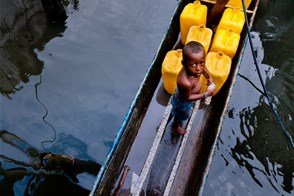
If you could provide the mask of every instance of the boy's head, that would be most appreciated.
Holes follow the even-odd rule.
[[[187,43],[183,48],[183,60],[185,60],[190,57],[188,56],[192,53],[199,53],[203,52],[205,56],[205,50],[202,44],[196,41],[191,41]]]
[[[194,41],[190,41],[184,46],[182,51],[183,55],[182,65],[183,65],[188,73],[189,74],[193,75],[197,74],[196,75],[202,74],[205,66],[205,50],[202,44],[198,42]]]

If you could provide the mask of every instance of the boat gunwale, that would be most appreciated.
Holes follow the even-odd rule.
[[[195,158],[194,166],[194,170],[191,168],[192,172],[199,174],[198,176],[193,175],[189,176],[189,182],[185,189],[181,191],[185,191],[185,195],[189,195],[195,193],[195,190],[197,190],[197,193],[201,195],[205,184],[206,179],[215,149],[217,140],[221,131],[222,123],[224,117],[227,110],[228,104],[231,97],[237,76],[239,68],[241,64],[243,55],[247,41],[248,37],[248,32],[246,27],[244,26],[243,31],[242,29],[241,35],[240,44],[238,44],[243,46],[241,47],[239,46],[235,56],[232,60],[232,65],[231,71],[227,80],[221,90],[216,96],[216,99],[220,100],[225,96],[224,100],[225,103],[222,109],[220,117],[220,121],[215,124],[219,124],[218,125],[215,132],[214,141],[210,142],[212,143],[209,152],[207,152],[207,149],[201,149],[204,147],[197,147],[199,148],[195,156],[198,157],[203,157],[201,158]],[[246,12],[248,17],[250,14],[249,24],[250,28],[252,28],[255,17],[260,0],[253,0],[249,8],[250,8],[254,11]],[[206,139],[207,137],[211,137],[206,133],[211,133],[213,128],[209,127],[205,127],[201,130],[202,134],[202,139]],[[216,120],[212,118],[207,117],[206,121],[210,124]],[[199,163],[196,164],[196,159],[206,167],[204,169],[199,167]],[[207,157],[206,161],[201,160],[204,156]],[[180,187],[174,187],[174,190],[178,189]],[[207,1],[212,2],[207,0],[200,0],[203,1]],[[203,170],[201,169],[205,170],[202,172],[198,172]],[[217,102],[223,102],[219,101]],[[206,142],[202,141],[204,143]]]
[[[261,0],[256,0],[254,3],[256,4],[252,6],[254,7],[254,8],[252,12],[248,12],[248,10],[246,10],[247,15],[248,13],[252,14],[251,19],[250,17],[249,28],[251,29],[247,29],[247,26],[244,25],[243,31],[242,33],[246,34],[243,44],[243,45],[239,54],[238,60],[233,75],[233,80],[228,90],[229,91],[228,96],[226,100],[226,103],[221,116],[224,117],[228,107],[229,102],[233,92],[233,89],[235,85],[239,68],[242,62],[245,49],[248,39],[248,31],[250,31],[253,26],[253,25],[257,11],[260,1]],[[205,184],[209,170],[210,167],[212,162],[213,155],[215,152],[216,145],[221,131],[223,118],[222,118],[220,123],[219,124],[215,141],[213,143],[212,148],[210,152],[206,168],[205,169],[204,174],[202,180],[201,186],[199,191],[199,195],[202,195]],[[203,0],[206,1],[208,0]]]

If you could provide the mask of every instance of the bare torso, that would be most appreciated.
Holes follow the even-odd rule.
[[[193,94],[198,94],[202,86],[201,82],[199,82],[200,76],[197,76],[187,75],[186,71],[183,69],[182,69],[179,74],[178,83],[178,87],[179,91],[177,95],[180,98],[189,100],[190,96]]]

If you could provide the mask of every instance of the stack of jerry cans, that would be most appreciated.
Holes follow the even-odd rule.
[[[239,43],[240,39],[240,34],[242,31],[245,21],[244,13],[241,11],[240,7],[235,7],[233,8],[226,8],[222,16],[213,39],[209,52],[206,59],[207,61],[206,65],[208,69],[213,77],[213,79],[216,84],[216,89],[214,95],[219,91],[221,87],[225,82],[229,74],[231,66],[231,62],[238,48]],[[232,4],[232,0],[230,1]],[[204,83],[204,81],[201,82]]]
[[[199,0],[197,0],[192,3],[188,3],[183,10],[180,16],[180,22],[181,40],[182,44],[186,44],[186,39],[191,26],[201,26],[201,34],[198,34],[200,29],[197,27],[193,30],[191,34],[196,33],[197,39],[189,37],[190,41],[193,40],[201,42],[202,41],[198,39],[206,38],[205,33],[207,32],[205,27],[206,23],[207,13],[207,7],[201,4]],[[182,67],[182,49],[176,50],[170,50],[166,55],[163,61],[161,70],[164,88],[169,94],[173,94],[176,88],[177,84],[177,77]],[[211,31],[210,40],[212,36],[212,32]],[[202,43],[204,46],[205,44],[203,41]],[[208,45],[206,51],[210,46]],[[212,41],[209,41],[209,45],[210,43]]]
[[[245,21],[245,19],[243,11],[241,11],[239,7],[236,7],[232,8],[226,8],[223,14],[219,24],[211,46],[210,51],[215,52],[222,51],[226,55],[227,55],[231,58],[233,58],[237,50],[239,44],[240,38],[240,34],[242,31]]]

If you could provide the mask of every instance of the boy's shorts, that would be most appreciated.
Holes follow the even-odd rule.
[[[177,118],[178,120],[182,120],[183,121],[188,119],[190,115],[190,110],[192,106],[193,102],[192,101],[182,100],[177,97],[176,92],[175,92],[172,97],[171,102],[173,107],[171,112],[173,116]]]

